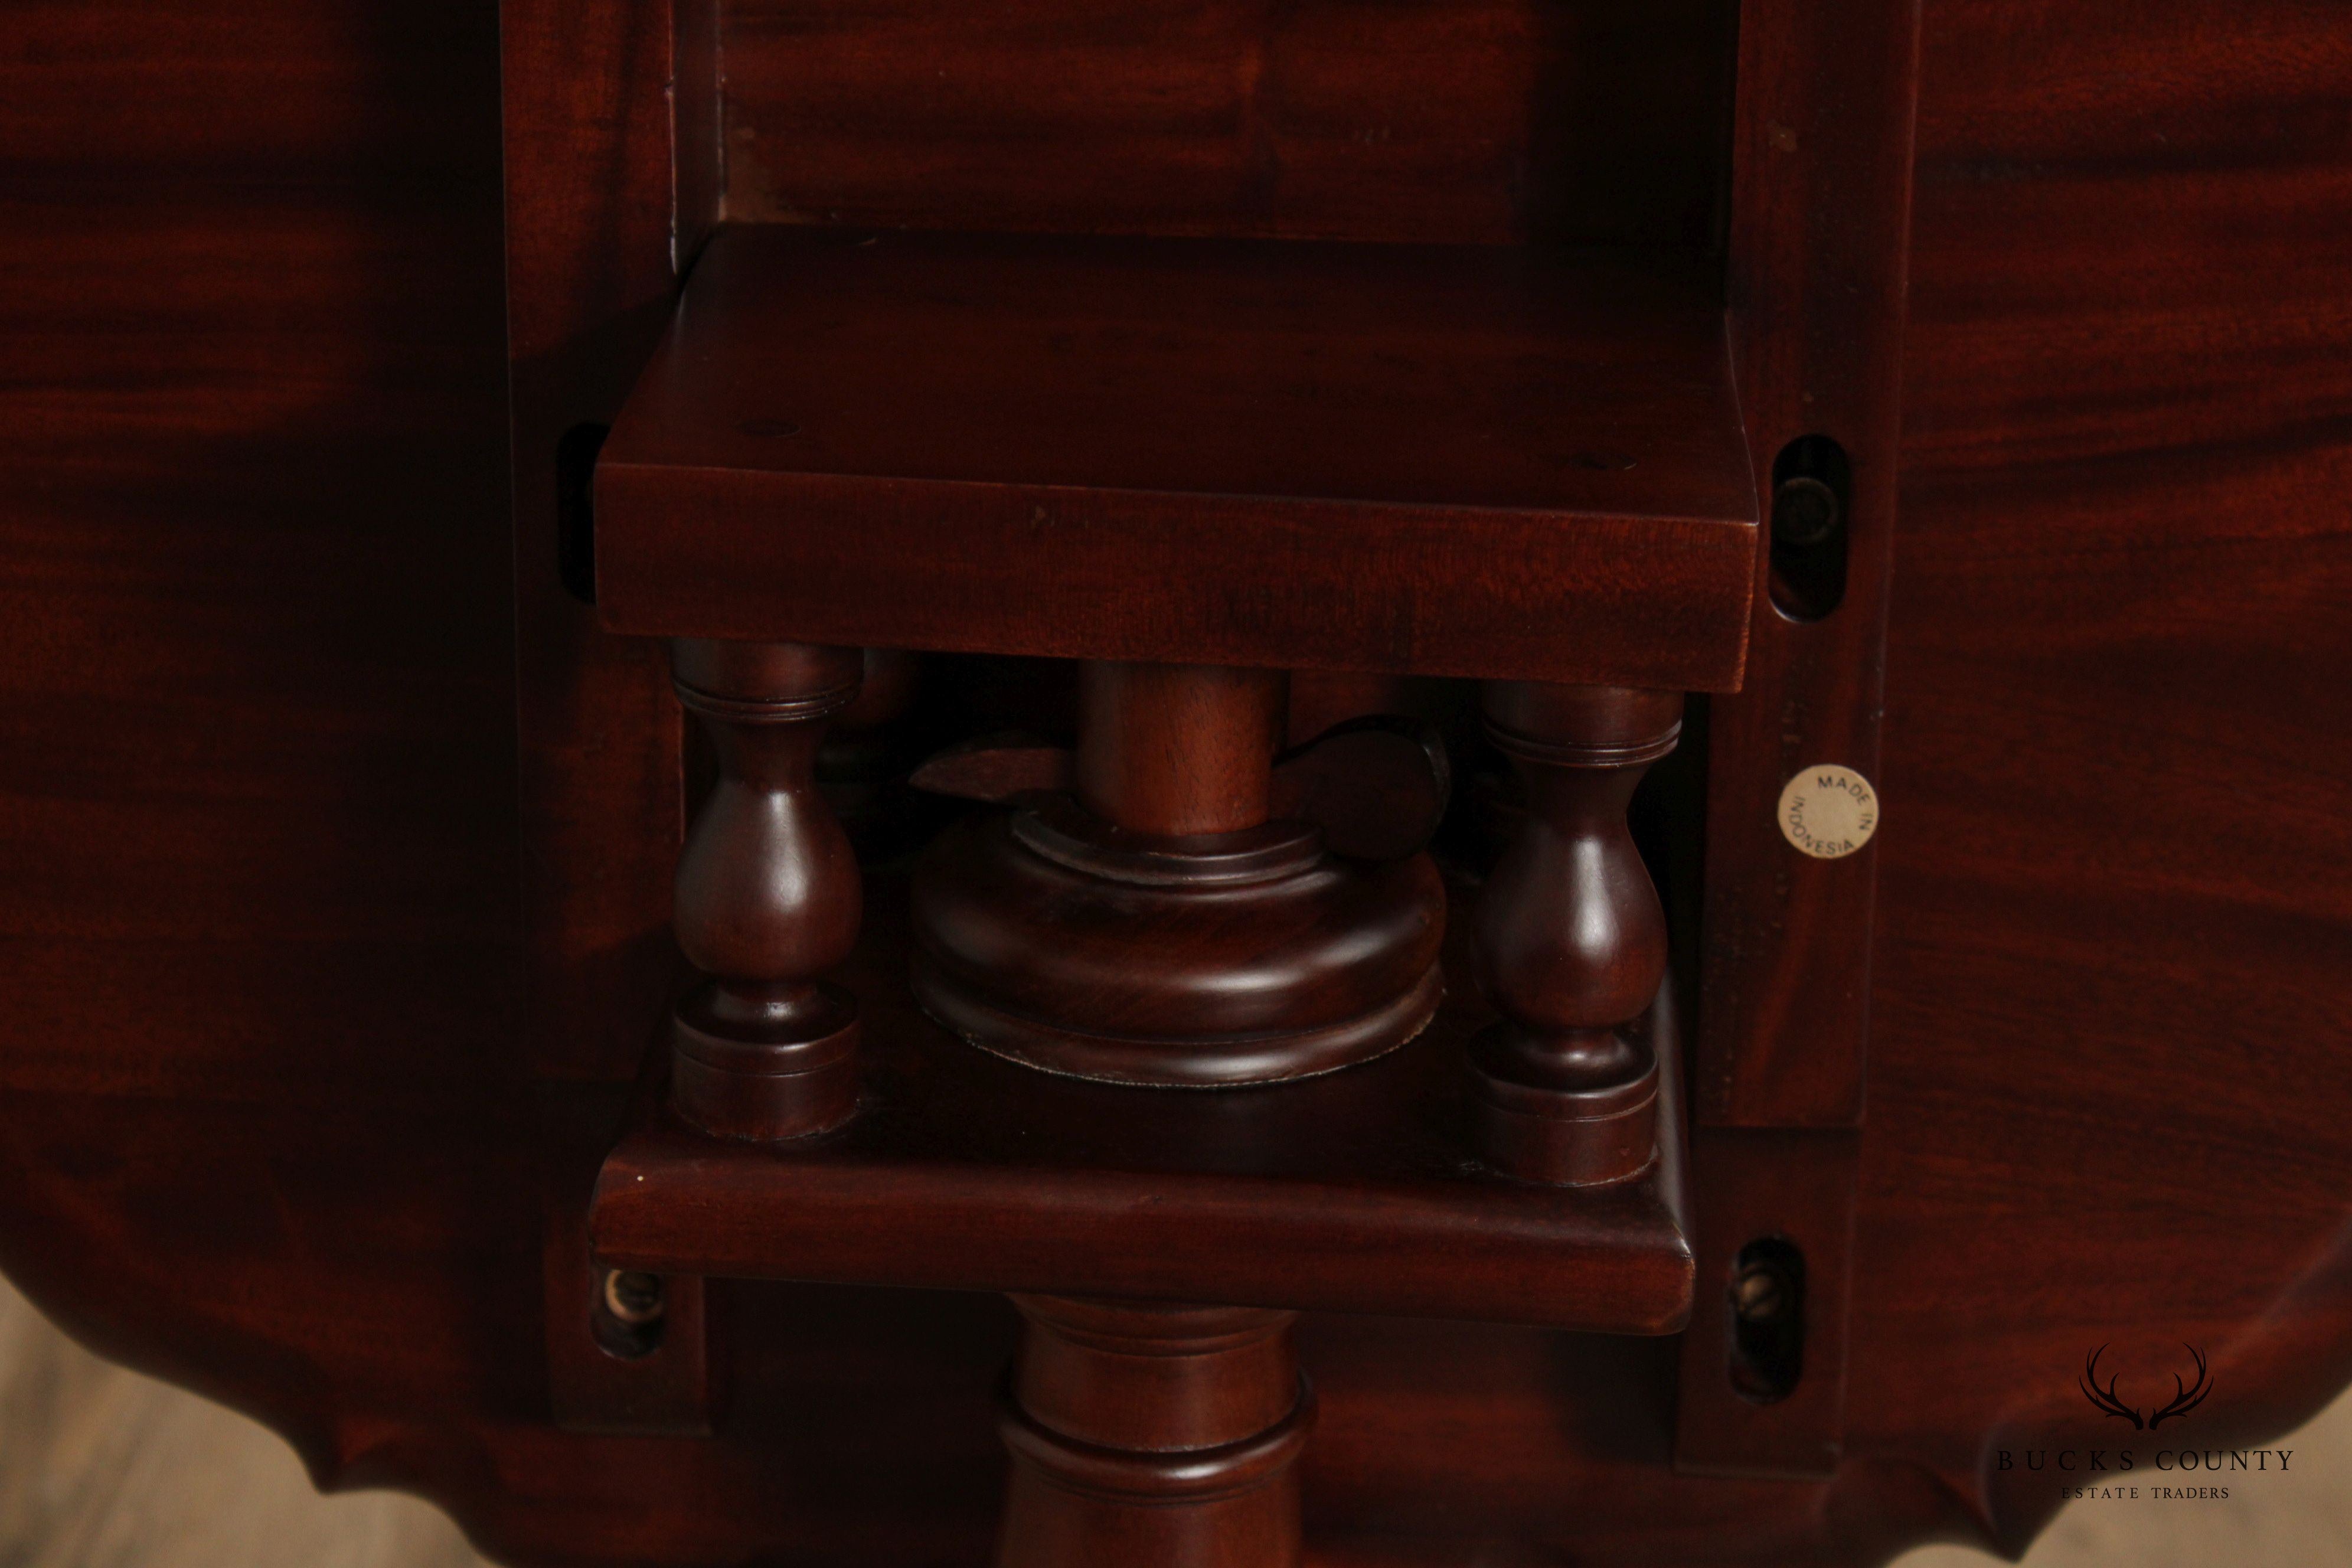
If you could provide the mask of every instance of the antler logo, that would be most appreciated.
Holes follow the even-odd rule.
[[[2117,1393],[2118,1374],[2111,1374],[2103,1387],[2097,1378],[2098,1360],[2108,1347],[2104,1344],[2089,1353],[2077,1384],[2093,1405],[2108,1415],[2128,1420],[2134,1429],[2154,1430],[2165,1420],[2187,1415],[2211,1392],[2206,1359],[2198,1348],[2184,1344],[2196,1366],[2195,1382],[2185,1385],[2175,1373],[2176,1394],[2172,1400],[2144,1420],[2137,1407],[2124,1403]]]

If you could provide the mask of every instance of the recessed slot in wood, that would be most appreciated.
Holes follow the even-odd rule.
[[[1789,443],[1775,458],[1770,510],[1771,596],[1776,608],[1790,620],[1819,621],[1836,611],[1846,587],[1852,467],[1843,447],[1828,436],[1810,435]]]
[[[1802,1252],[1786,1237],[1768,1237],[1748,1243],[1737,1256],[1727,1301],[1732,1325],[1729,1374],[1735,1389],[1743,1398],[1759,1405],[1775,1404],[1793,1392],[1802,1373],[1805,1331],[1805,1265]]]

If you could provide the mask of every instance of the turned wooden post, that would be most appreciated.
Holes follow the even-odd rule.
[[[1300,1561],[1301,1533],[1296,1465],[1314,1424],[1314,1399],[1299,1373],[1290,1332],[1296,1313],[1264,1309],[1174,1306],[1015,1296],[1027,1325],[1009,1384],[1001,1427],[1013,1459],[997,1557],[998,1568],[1289,1568]]]
[[[856,1103],[857,1011],[854,997],[818,978],[850,954],[860,923],[863,885],[850,843],[814,784],[814,766],[827,719],[856,697],[863,666],[859,649],[683,638],[673,645],[673,674],[680,700],[706,726],[718,756],[719,782],[688,836],[677,874],[674,922],[680,949],[709,978],[681,1001],[673,1017],[670,1104],[684,1119],[718,1136],[761,1140],[786,1139],[828,1130],[849,1118]]]
[[[1490,878],[1475,925],[1480,974],[1489,1000],[1505,1017],[1475,1037],[1470,1049],[1474,1135],[1489,1163],[1521,1179],[1563,1184],[1603,1184],[1637,1174],[1654,1157],[1657,1065],[1647,1040],[1633,1028],[1653,1003],[1667,963],[1667,931],[1656,891],[1629,833],[1625,810],[1647,766],[1674,749],[1684,700],[1680,692],[1497,681],[1484,690],[1486,729],[1527,784],[1528,816]]]
[[[1078,800],[1106,822],[1134,832],[1168,836],[1231,833],[1259,826],[1268,820],[1273,758],[1282,738],[1287,678],[1278,670],[1092,661],[1081,666],[1076,784]]]

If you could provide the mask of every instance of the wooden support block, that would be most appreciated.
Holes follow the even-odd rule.
[[[1727,689],[1738,685],[1755,580],[1758,510],[1715,279],[1683,261],[1565,257],[1519,248],[723,228],[694,271],[669,331],[601,452],[595,484],[597,613],[614,632],[1284,669],[1311,668]]]

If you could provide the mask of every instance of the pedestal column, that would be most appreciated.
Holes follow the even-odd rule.
[[[1300,1561],[1301,1534],[1296,1465],[1314,1424],[1313,1398],[1299,1373],[1290,1336],[1295,1313],[1262,1309],[1178,1306],[1015,1297],[1026,1321],[1024,1343],[1009,1380],[1002,1429],[1013,1460],[996,1563],[1003,1568],[1290,1568]]]
[[[1285,718],[1286,676],[1278,670],[1095,661],[1081,666],[1076,781],[1077,800],[1107,823],[1132,832],[1159,836],[1222,835],[1260,826],[1268,819],[1272,765]]]

